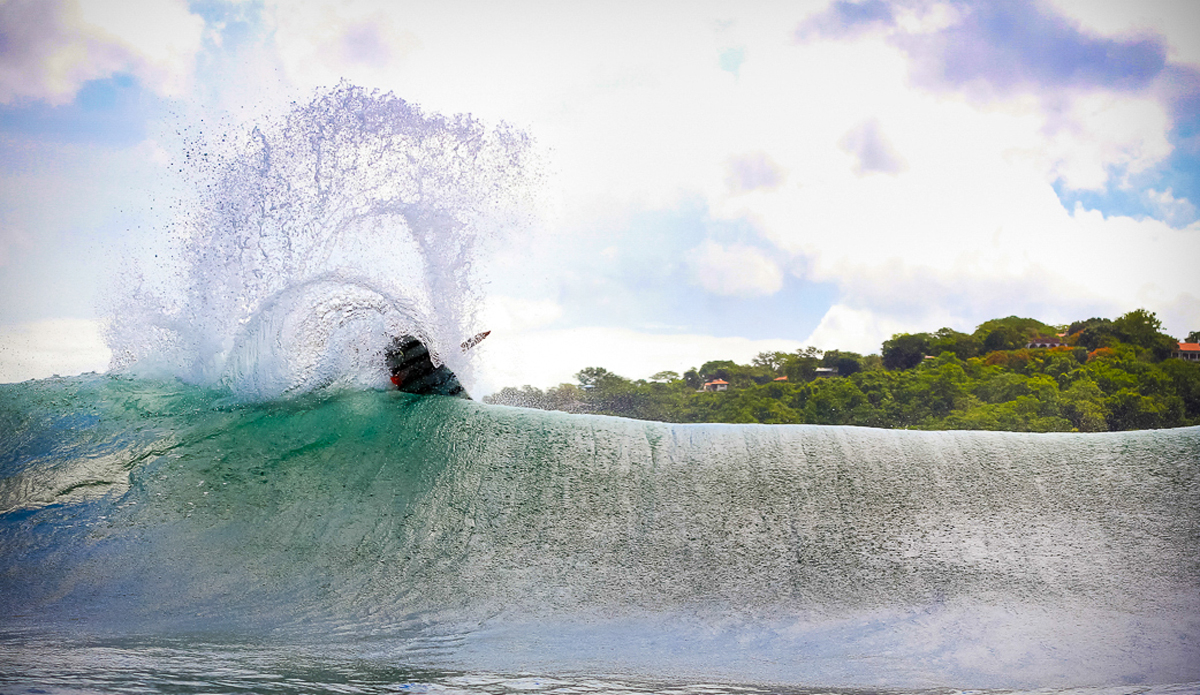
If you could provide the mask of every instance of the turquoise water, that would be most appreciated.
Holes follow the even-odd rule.
[[[257,404],[239,403],[223,390],[148,379],[89,375],[0,386],[0,692],[743,692],[954,692],[961,689],[1119,693],[1200,692],[1200,429],[1086,435],[892,431],[816,426],[675,425],[525,410],[373,390],[328,390]]]

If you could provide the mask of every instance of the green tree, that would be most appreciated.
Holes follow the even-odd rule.
[[[791,383],[805,383],[815,378],[816,370],[821,364],[822,351],[810,346],[798,350],[793,354],[789,355],[787,360],[783,367],[783,373]]]
[[[776,351],[772,352],[761,352],[753,358],[752,365],[765,368],[777,373],[782,373],[784,366],[794,357],[791,353]]]
[[[1076,345],[1080,345],[1090,350],[1095,350],[1101,347],[1107,347],[1115,344],[1117,340],[1111,320],[1103,318],[1096,317],[1073,323],[1068,327],[1069,341]]]
[[[892,336],[890,340],[884,342],[882,348],[882,358],[883,366],[889,370],[910,369],[920,364],[924,357],[929,352],[930,342],[930,336],[926,333],[909,334],[901,333]]]
[[[847,377],[862,370],[862,356],[857,353],[835,350],[825,351],[821,359],[821,363],[823,367],[835,369],[838,375],[842,377]]]
[[[730,381],[733,375],[733,371],[739,366],[731,360],[717,360],[707,362],[700,367],[699,374],[705,383],[714,379],[718,379]]]
[[[1137,309],[1123,315],[1111,323],[1115,334],[1120,341],[1146,349],[1150,350],[1156,360],[1160,361],[1168,358],[1177,346],[1176,341],[1171,337],[1161,332],[1161,322],[1154,313],[1143,309]]]
[[[589,367],[581,370],[574,375],[581,386],[585,388],[600,388],[606,385],[611,385],[616,381],[627,381],[623,378],[602,367]]]
[[[1186,424],[1200,424],[1200,363],[1190,362],[1179,359],[1168,359],[1161,364],[1161,369],[1173,385],[1174,392],[1181,398],[1185,409]]]
[[[986,321],[977,327],[973,336],[982,342],[985,351],[1022,349],[1032,338],[1039,336],[1053,336],[1058,332],[1054,327],[1034,319],[1012,316]]]
[[[1084,432],[1095,432],[1108,430],[1108,410],[1105,404],[1105,394],[1092,379],[1085,377],[1075,381],[1062,395],[1064,415],[1071,421],[1074,428]]]
[[[940,354],[944,352],[952,352],[962,361],[981,354],[983,347],[982,342],[976,336],[956,331],[945,326],[933,334],[930,343],[930,354]]]
[[[851,423],[857,409],[868,402],[866,397],[853,381],[845,379],[820,380],[808,386],[810,393],[804,408],[804,418],[806,422],[816,424],[839,425]]]

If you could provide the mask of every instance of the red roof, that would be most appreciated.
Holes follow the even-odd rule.
[[[781,376],[774,379],[774,381],[787,381],[789,377],[785,376]]]
[[[720,379],[716,379],[706,383],[706,385],[727,385],[728,382]]]
[[[1191,343],[1179,342],[1179,350],[1184,351],[1200,351],[1200,343]]]

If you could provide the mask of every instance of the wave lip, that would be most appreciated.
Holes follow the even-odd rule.
[[[382,333],[403,327],[421,338],[469,387],[472,365],[457,347],[481,329],[473,323],[481,299],[482,271],[489,241],[524,224],[533,170],[530,139],[506,125],[488,127],[470,117],[427,113],[397,97],[343,83],[247,130],[231,129],[217,143],[193,132],[184,167],[195,181],[194,192],[178,204],[176,263],[130,271],[113,304],[106,337],[113,354],[111,371],[230,388],[242,399],[265,400],[333,385],[371,385],[379,380],[371,358],[383,345]]]

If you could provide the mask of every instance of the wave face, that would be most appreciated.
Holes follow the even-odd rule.
[[[462,400],[377,391],[329,391],[263,404],[235,404],[226,391],[169,382],[95,375],[0,386],[0,425],[7,433],[0,456],[0,609],[8,636],[142,637],[303,645],[416,666],[516,672],[637,674],[662,678],[707,677],[801,685],[921,687],[1028,687],[1200,681],[1200,429],[1081,435],[896,431],[814,426],[674,425],[490,406]]]

